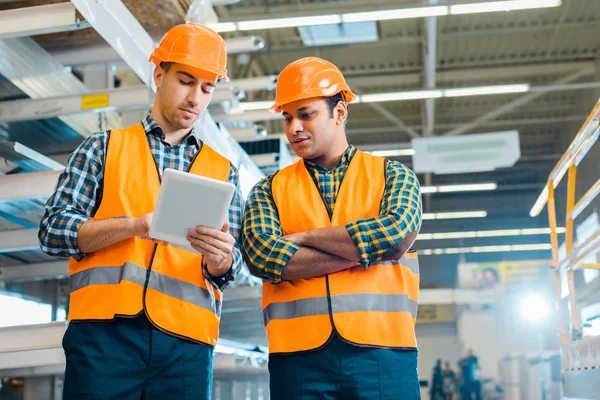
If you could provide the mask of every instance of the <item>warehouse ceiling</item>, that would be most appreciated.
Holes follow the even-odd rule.
[[[577,132],[600,95],[598,85],[587,87],[600,79],[600,0],[563,0],[563,6],[545,9],[436,17],[437,29],[429,32],[425,18],[371,22],[346,31],[290,28],[222,33],[227,40],[238,36],[257,35],[264,39],[264,49],[230,56],[229,69],[232,80],[278,74],[287,64],[299,58],[314,55],[328,59],[340,68],[353,90],[363,94],[424,89],[432,78],[437,88],[451,88],[525,83],[533,87],[561,85],[546,93],[525,93],[436,99],[432,101],[416,100],[350,105],[347,132],[350,143],[382,149],[408,148],[412,137],[441,135],[447,133],[467,134],[519,130],[522,155],[513,167],[467,174],[418,175],[422,185],[435,185],[494,182],[499,186],[495,191],[424,195],[425,212],[486,210],[488,217],[424,222],[422,233],[546,227],[548,217],[529,218],[529,211],[547,179],[548,174]],[[422,6],[428,2],[405,0],[242,0],[235,4],[214,7],[220,22],[339,13]],[[45,155],[61,155],[73,150],[81,138],[63,120],[55,119],[0,124],[0,138],[21,142]],[[152,37],[157,41],[172,25],[183,22],[191,0],[122,0]],[[105,42],[92,27],[78,30],[32,37],[36,43],[52,55],[106,46]],[[45,198],[19,203],[0,200],[0,233],[37,225]],[[422,283],[424,287],[452,287],[456,280],[456,264],[464,256],[456,255],[422,257]],[[547,234],[513,237],[424,241],[417,243],[419,249],[472,246],[549,243]],[[549,251],[465,254],[466,261],[550,258]],[[31,248],[21,251],[1,251],[0,266],[48,261],[39,251]],[[5,78],[0,77],[0,101],[29,97]],[[225,317],[224,332],[235,338],[244,336],[234,314]],[[61,1],[2,1],[0,11]],[[246,101],[268,101],[274,98],[274,91],[261,90],[247,93]],[[261,121],[272,135],[285,130],[281,120]],[[369,42],[349,44],[332,44],[341,35]],[[242,313],[259,308],[255,299],[239,307]],[[0,170],[14,174],[28,171],[13,165]],[[435,59],[428,62],[428,43],[435,45]],[[412,166],[411,157],[393,158]],[[263,337],[259,327],[252,331],[252,337]],[[433,124],[428,125],[426,116],[433,112]],[[73,66],[73,75],[80,77],[79,66]],[[315,41],[324,41],[330,44],[311,46]],[[123,78],[127,75],[119,65]]]

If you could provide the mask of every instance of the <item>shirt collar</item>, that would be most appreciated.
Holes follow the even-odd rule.
[[[356,150],[356,148],[352,145],[350,145],[344,153],[339,164],[334,168],[331,169],[334,170],[341,167],[342,166],[347,166],[351,160]],[[325,171],[328,170],[316,164],[309,160],[304,160],[306,166],[309,168],[322,170]]]
[[[149,114],[142,120],[142,124],[146,135],[152,135],[162,140],[165,140],[165,135],[162,129],[157,122],[153,120]],[[200,147],[202,142],[197,133],[195,128],[193,128],[189,133],[184,140],[184,142],[190,143]]]

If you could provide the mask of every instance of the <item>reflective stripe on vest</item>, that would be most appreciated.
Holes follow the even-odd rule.
[[[416,349],[414,326],[417,314],[419,294],[419,262],[416,252],[408,252],[399,260],[375,262],[366,268],[358,266],[323,277],[272,284],[266,281],[263,286],[263,321],[269,340],[270,354],[281,354],[307,351],[319,348],[326,343],[334,330],[347,342],[374,347]],[[385,160],[356,150],[338,191],[334,212],[329,213],[319,190],[302,160],[277,172],[271,183],[271,191],[278,213],[282,230],[285,235],[334,226],[342,226],[355,221],[379,216],[385,187]]]
[[[419,274],[419,262],[418,258],[409,258],[403,257],[397,262],[391,261],[387,261],[379,262],[375,265],[380,266],[393,266],[398,265],[397,263],[401,264],[402,266],[407,267],[415,274]]]
[[[317,297],[315,298],[308,298],[296,300],[288,302],[279,302],[269,304],[262,312],[264,326],[266,327],[271,320],[285,320],[307,316],[324,315],[329,314],[327,297]]]
[[[389,312],[407,312],[411,313],[412,317],[416,319],[417,313],[418,303],[407,296],[402,294],[354,294],[350,295],[344,295],[332,296],[331,301],[334,312],[357,312],[366,311]],[[284,303],[271,303],[268,307],[263,310],[263,322],[265,326],[272,320],[284,320],[308,316],[325,315],[329,313],[328,306],[327,297],[321,297],[317,298],[310,298],[297,300]]]
[[[144,286],[148,272],[147,270],[132,263],[127,262],[121,267],[96,267],[79,272],[70,277],[70,291],[74,292],[89,285],[118,284],[125,280],[139,285]],[[221,302],[215,299],[211,293],[202,287],[198,286],[160,274],[155,271],[150,271],[150,277],[148,283],[148,287],[156,290],[164,294],[193,304],[219,314],[221,313]]]

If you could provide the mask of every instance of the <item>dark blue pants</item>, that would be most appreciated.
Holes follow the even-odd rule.
[[[213,349],[207,346],[197,344],[165,334],[153,326],[143,314],[135,318],[119,318],[109,322],[71,322],[62,341],[67,360],[63,394],[64,400],[106,399],[156,400],[181,399],[210,399],[211,393]]]
[[[271,400],[363,400],[420,400],[420,391],[418,373],[417,351],[409,351],[367,348],[350,345],[334,335],[327,345],[319,350],[299,354],[271,356],[269,362]]]

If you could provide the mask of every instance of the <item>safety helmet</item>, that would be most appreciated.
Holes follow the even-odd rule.
[[[270,110],[276,113],[281,113],[283,105],[299,100],[318,97],[330,97],[335,95],[341,93],[346,103],[351,102],[357,97],[350,89],[343,76],[337,67],[330,62],[317,57],[308,57],[297,60],[285,67],[279,76],[276,88],[276,96],[275,103],[271,106]]]
[[[212,29],[204,25],[191,22],[178,25],[170,29],[163,37],[159,45],[150,56],[149,61],[158,66],[162,62],[170,62],[182,64],[215,74],[218,79],[223,79],[228,82],[226,65],[227,63],[227,52],[225,43],[222,37]]]

